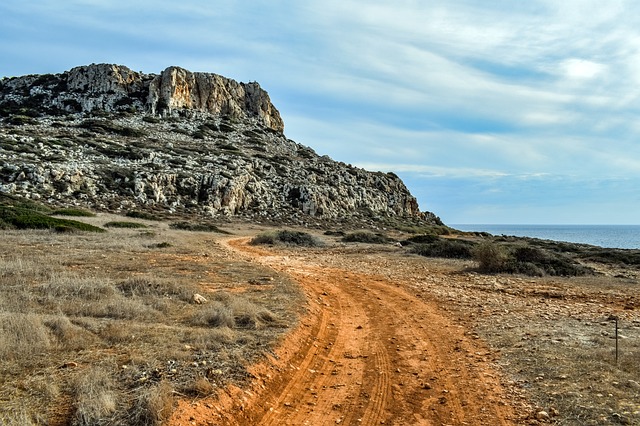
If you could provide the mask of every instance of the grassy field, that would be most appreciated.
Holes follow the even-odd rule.
[[[105,233],[74,232],[62,233],[51,230],[0,230],[0,263],[0,425],[22,425],[66,424],[65,419],[71,418],[74,425],[131,424],[160,424],[169,415],[174,395],[202,396],[211,394],[226,383],[243,383],[248,377],[245,366],[265,355],[285,331],[296,323],[302,296],[295,284],[273,273],[233,258],[215,243],[218,234],[171,229],[166,223],[128,219],[145,227],[112,227]],[[100,215],[81,219],[95,226],[123,219],[112,216]]]

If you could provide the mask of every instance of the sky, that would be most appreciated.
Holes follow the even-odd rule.
[[[212,72],[243,82],[258,81],[283,116],[286,136],[334,159],[373,171],[396,172],[418,200],[422,211],[432,211],[448,224],[640,224],[640,2],[633,0],[432,0],[428,1],[334,0],[175,1],[155,0],[1,0],[0,13],[0,77],[63,72],[75,66],[97,63],[114,63],[155,75],[173,64],[193,71]]]

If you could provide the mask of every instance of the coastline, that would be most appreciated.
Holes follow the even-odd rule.
[[[452,228],[466,232],[487,232],[495,236],[510,236],[534,238],[538,239],[589,245],[613,249],[640,249],[640,225],[547,225],[525,224],[452,224]]]

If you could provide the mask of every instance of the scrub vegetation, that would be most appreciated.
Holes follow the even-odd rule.
[[[156,221],[152,233],[148,228],[112,227],[105,233],[84,232],[60,233],[48,229],[19,229],[15,225],[1,231],[0,260],[0,424],[15,425],[67,424],[78,425],[135,424],[161,425],[171,414],[176,396],[206,396],[231,383],[242,385],[249,377],[245,365],[258,360],[271,350],[280,335],[296,324],[302,297],[295,284],[271,271],[237,260],[229,260],[208,233],[178,231]],[[32,206],[5,206],[3,211],[17,211],[46,223],[51,217]],[[108,218],[85,217],[88,226],[101,230]]]

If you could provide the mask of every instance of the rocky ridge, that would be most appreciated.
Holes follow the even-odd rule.
[[[416,201],[398,176],[391,173],[371,172],[335,161],[285,137],[283,121],[264,90],[256,83],[239,83],[215,74],[193,73],[178,67],[170,67],[158,75],[145,75],[117,65],[92,65],[75,68],[63,74],[7,78],[0,80],[0,191],[63,205],[80,205],[95,209],[118,212],[134,209],[152,209],[173,212],[195,212],[215,216],[242,216],[305,221],[310,217],[332,219],[396,217],[434,223],[440,222],[432,213],[420,212]]]

